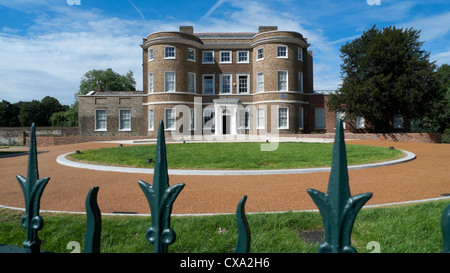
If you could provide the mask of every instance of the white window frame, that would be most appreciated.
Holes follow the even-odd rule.
[[[131,131],[132,115],[132,113],[131,109],[119,109],[119,131]],[[123,114],[122,113],[126,111],[129,111],[129,123],[129,127],[124,127],[122,122],[128,120],[123,118]]]
[[[220,51],[220,58],[219,63],[222,64],[231,64],[232,62],[232,51]],[[223,58],[224,56],[222,55],[226,53],[230,54],[229,55],[229,60],[224,61]]]
[[[326,129],[325,118],[325,108],[314,108],[314,117],[315,129]],[[319,112],[322,116],[324,117],[320,116],[321,119],[319,121],[318,116]],[[319,122],[321,123],[318,123]]]
[[[202,51],[202,64],[213,64],[215,63],[214,56],[214,51],[208,50],[204,51]],[[212,61],[205,61],[206,52],[207,53],[212,53]]]
[[[256,49],[256,61],[259,61],[264,60],[264,47],[260,47]],[[262,57],[260,57],[260,54],[262,54]],[[261,53],[260,51],[261,49]]]
[[[399,114],[395,114],[393,120],[393,125],[394,129],[403,129],[404,127],[404,121],[403,117]]]
[[[355,128],[358,129],[365,129],[365,121],[364,117],[361,116],[357,116],[355,120]]]
[[[148,93],[153,93],[154,91],[154,74],[152,71],[150,74],[149,72],[148,79]]]
[[[165,71],[164,74],[164,92],[175,92],[176,90],[176,72],[174,71]],[[169,90],[168,87],[169,87],[167,83],[168,83],[167,78],[167,74],[169,73],[173,73],[174,77],[173,78],[173,90]]]
[[[196,93],[197,90],[196,85],[196,73],[190,72],[188,72],[188,93]],[[191,89],[191,83],[193,83],[193,89]]]
[[[258,108],[257,109],[257,124],[256,129],[265,129],[265,109],[264,107],[260,107]]]
[[[164,121],[165,131],[174,131],[176,128],[176,109],[174,108],[164,108]],[[172,127],[168,127],[169,122],[168,121],[168,116],[167,112],[169,111],[173,112],[170,114],[173,115],[173,119],[172,117],[169,117],[175,121],[173,121],[173,125]]]
[[[236,83],[237,88],[236,93],[239,94],[246,94],[250,93],[250,74],[246,74],[247,73],[243,74],[236,74],[236,79],[237,85]],[[245,92],[241,92],[240,83],[240,76],[246,76],[247,78],[247,87]]]
[[[215,113],[214,109],[210,108],[204,108],[202,112],[202,123],[203,129],[215,129]],[[211,120],[212,120],[213,125],[209,127],[204,126]],[[206,123],[205,121],[205,117],[207,117],[208,112],[210,118]]]
[[[277,123],[278,127],[276,128],[281,129],[289,129],[289,107],[278,107],[278,120],[277,118],[278,125]],[[282,109],[286,109],[286,126],[280,126],[280,120],[281,116],[280,115],[280,110]]]
[[[299,72],[298,75],[298,80],[299,92],[302,93],[303,93],[304,84],[303,83],[303,72]]]
[[[164,49],[164,59],[176,59],[176,47],[174,46],[165,46]],[[168,49],[173,49],[173,56],[167,56],[168,51],[166,50]]]
[[[107,109],[95,109],[95,116],[94,127],[94,131],[101,132],[106,132],[107,130]],[[105,124],[104,128],[102,128],[98,126],[98,122],[100,121],[98,118],[98,111],[104,111],[105,113],[105,117],[104,122],[105,120]]]
[[[299,61],[303,61],[303,51],[301,47],[298,47],[298,59]]]
[[[299,129],[304,129],[304,111],[303,107],[299,107]]]
[[[154,59],[154,50],[153,48],[149,48],[148,51],[148,62],[153,61]]]
[[[154,131],[154,109],[152,108],[153,109],[148,109],[148,131]],[[152,113],[151,115],[151,119],[150,117],[150,113]]]
[[[249,51],[237,51],[237,63],[240,64],[246,64],[250,63],[250,59],[249,55],[250,57]],[[240,54],[245,52],[246,60],[241,61],[240,58],[241,58]]]
[[[277,58],[286,59],[288,59],[288,46],[284,45],[278,45],[277,48],[276,54]],[[285,56],[279,55],[280,51],[278,50],[282,48],[285,48]]]
[[[188,61],[196,62],[196,50],[193,48],[188,48],[187,51],[187,57]],[[190,56],[191,51],[193,53],[193,57],[191,59]]]
[[[242,130],[243,129],[249,129],[250,127],[250,109],[246,108],[243,108],[239,109],[239,124],[238,128]],[[245,126],[245,123],[247,123],[247,126]]]
[[[202,74],[202,94],[215,94],[215,74]],[[205,77],[209,77],[207,76],[212,76],[212,93],[205,93],[205,88],[206,86],[205,81]]]
[[[219,90],[220,94],[232,94],[233,92],[233,81],[232,74],[220,74],[220,83]],[[223,82],[224,77],[229,77],[229,92],[224,92],[223,88],[224,86],[224,80]]]
[[[257,86],[256,87],[256,92],[264,92],[264,72],[258,72],[256,78],[256,82]]]
[[[288,86],[289,82],[288,77],[289,77],[288,72],[287,70],[278,70],[277,73],[277,91],[287,91],[289,90]],[[281,89],[280,86],[280,74],[281,72],[286,74],[286,87],[285,89]]]

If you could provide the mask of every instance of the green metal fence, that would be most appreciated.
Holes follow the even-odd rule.
[[[372,193],[367,193],[351,196],[348,178],[347,162],[342,122],[340,119],[336,125],[336,132],[333,150],[333,159],[327,192],[324,193],[314,189],[308,189],[307,191],[319,209],[322,218],[325,231],[325,238],[316,251],[320,253],[340,253],[357,252],[351,244],[351,233],[356,216],[365,203],[372,197]],[[176,234],[170,225],[170,221],[173,203],[185,185],[180,183],[169,187],[169,181],[163,121],[160,121],[158,134],[153,181],[153,185],[143,181],[137,181],[146,196],[151,212],[151,225],[146,232],[146,238],[153,246],[153,253],[167,253],[169,245],[176,241]],[[26,230],[26,238],[21,247],[0,244],[0,252],[40,253],[41,241],[38,236],[38,232],[43,228],[44,223],[40,214],[40,198],[50,178],[46,177],[39,180],[35,127],[33,123],[31,130],[27,177],[16,175],[23,192],[25,201],[25,213],[21,220],[22,225]],[[101,253],[100,244],[102,222],[101,215],[97,202],[98,187],[93,187],[89,192],[86,199],[86,225],[84,253]],[[248,196],[244,196],[237,205],[236,214],[236,221],[238,229],[238,237],[234,253],[250,253],[251,237],[250,228],[245,216],[245,203]],[[443,238],[442,252],[450,254],[450,205],[444,209],[441,220],[441,226]]]

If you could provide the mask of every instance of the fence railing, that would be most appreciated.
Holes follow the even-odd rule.
[[[345,145],[342,121],[338,120],[336,126],[335,142],[333,148],[333,156],[328,188],[326,193],[313,189],[306,190],[319,209],[325,230],[325,238],[316,251],[320,253],[329,252],[337,253],[357,251],[351,244],[351,235],[354,222],[357,215],[366,202],[372,197],[372,193],[367,193],[351,196],[350,192]],[[146,238],[153,246],[153,253],[166,253],[170,244],[176,240],[176,234],[170,225],[170,221],[173,203],[185,185],[181,183],[169,187],[169,181],[163,121],[160,121],[158,134],[153,181],[153,186],[144,181],[137,181],[146,196],[151,212],[151,225],[146,232]],[[39,179],[35,128],[34,123],[31,127],[27,177],[16,175],[23,192],[25,201],[25,213],[21,220],[22,225],[26,230],[26,238],[21,247],[0,244],[0,252],[40,253],[41,241],[38,237],[38,233],[43,227],[44,223],[40,214],[40,200],[46,186],[50,179],[49,177]],[[100,253],[102,223],[100,210],[97,203],[97,195],[100,187],[93,187],[88,193],[86,200],[86,224],[84,253]],[[236,253],[250,253],[251,237],[250,228],[245,216],[245,203],[248,196],[244,196],[237,205],[236,214],[236,219],[238,234],[235,250]],[[450,205],[444,209],[441,219],[441,227],[443,238],[442,252],[450,254]]]

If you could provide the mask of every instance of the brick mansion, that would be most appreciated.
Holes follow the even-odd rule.
[[[150,34],[142,41],[143,91],[93,91],[78,97],[79,107],[79,127],[80,135],[135,135],[144,135],[150,138],[156,137],[159,121],[163,119],[166,132],[188,135],[229,135],[252,134],[260,135],[276,133],[280,135],[319,132],[334,132],[335,120],[344,114],[329,112],[326,107],[327,95],[315,92],[313,88],[313,53],[307,49],[310,45],[301,33],[290,31],[281,31],[276,27],[262,25],[257,33],[195,33],[192,26],[181,26],[179,31],[163,31]],[[364,118],[360,117],[350,126],[355,130],[365,130]],[[402,126],[400,118],[396,126]]]

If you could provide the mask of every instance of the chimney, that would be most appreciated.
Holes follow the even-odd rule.
[[[179,29],[180,32],[193,33],[193,26],[180,26]]]
[[[271,31],[277,31],[278,29],[278,27],[276,26],[259,26],[259,33]]]
[[[97,90],[95,91],[100,92],[104,91],[102,89],[102,81],[97,81]]]

